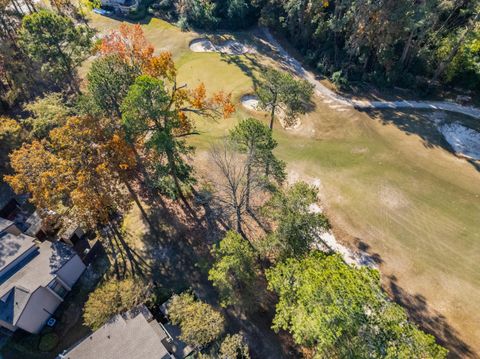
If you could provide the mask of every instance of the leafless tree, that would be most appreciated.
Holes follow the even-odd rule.
[[[247,212],[246,206],[248,194],[252,198],[260,192],[262,186],[261,173],[249,166],[250,158],[239,151],[234,143],[226,139],[213,145],[210,151],[210,157],[218,170],[220,175],[215,179],[215,197],[222,206],[222,209],[227,216],[235,222],[237,231],[244,236],[243,227],[244,214]]]

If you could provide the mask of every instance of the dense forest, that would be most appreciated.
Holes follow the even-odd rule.
[[[242,29],[258,24],[268,26],[283,34],[303,55],[309,65],[338,84],[346,84],[353,81],[367,81],[382,86],[394,86],[416,88],[424,91],[439,86],[459,87],[468,90],[478,91],[480,87],[480,2],[464,0],[419,0],[381,1],[355,0],[346,1],[276,0],[161,0],[150,5],[150,13],[173,19],[183,28],[213,29]],[[70,79],[63,75],[81,54],[82,34],[75,31],[54,35],[76,40],[80,48],[67,50],[74,55],[69,59],[44,59],[41,49],[35,49],[26,39],[26,29],[20,29],[21,15],[35,9],[34,1],[14,1],[15,6],[9,8],[4,1],[0,15],[0,88],[3,107],[16,101],[34,97],[48,87],[54,86],[58,90]],[[54,5],[64,14],[70,14],[75,20],[81,20],[83,9],[74,8],[66,2],[54,1]]]
[[[304,56],[309,65],[330,78],[335,73],[334,77],[340,81],[370,81],[383,86],[393,85],[407,87],[418,87],[424,89],[432,85],[444,84],[474,90],[480,90],[480,49],[479,2],[464,0],[401,0],[397,1],[343,0],[322,1],[302,0],[230,0],[226,1],[212,0],[162,0],[157,8],[176,10],[181,25],[207,29],[235,29],[252,25],[257,21],[284,34],[288,39]]]

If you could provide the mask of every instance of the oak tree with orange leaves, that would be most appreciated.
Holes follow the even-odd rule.
[[[10,156],[14,175],[4,177],[17,193],[30,193],[32,201],[40,211],[52,210],[65,216],[79,221],[92,228],[108,222],[113,211],[126,210],[130,204],[130,199],[124,188],[135,167],[135,157],[130,145],[124,140],[125,136],[120,129],[112,127],[108,120],[84,116],[69,118],[66,124],[50,132],[49,140],[37,141],[24,145]]]
[[[135,25],[121,24],[118,30],[113,30],[103,38],[98,47],[99,55],[103,56],[111,54],[116,54],[131,66],[135,67],[139,72],[143,69],[145,65],[151,61],[154,53],[154,49],[152,45],[148,43],[145,37],[141,26],[137,24]]]

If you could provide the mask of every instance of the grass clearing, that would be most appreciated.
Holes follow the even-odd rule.
[[[476,352],[480,352],[480,287],[480,234],[478,227],[480,208],[480,177],[477,169],[470,163],[453,155],[442,137],[432,125],[427,111],[385,111],[365,114],[351,109],[340,113],[318,100],[316,110],[302,117],[302,126],[296,130],[284,132],[276,122],[275,137],[279,143],[277,154],[288,163],[288,169],[302,178],[318,178],[321,183],[322,198],[339,238],[379,255],[385,285],[399,301],[410,307],[412,315],[424,321],[424,325],[449,342],[453,349],[465,342]],[[148,40],[152,42],[157,50],[167,49],[173,52],[179,69],[179,81],[195,85],[202,80],[210,91],[223,90],[231,92],[235,101],[253,89],[252,73],[258,71],[257,63],[269,63],[262,55],[228,56],[212,53],[193,53],[188,50],[189,41],[198,36],[190,32],[184,33],[163,21],[152,19],[143,25]],[[197,160],[203,157],[212,142],[219,138],[240,119],[252,115],[240,107],[233,118],[215,122],[198,120],[199,135],[189,141],[197,147]],[[92,24],[103,31],[118,26],[119,22],[94,15]],[[461,121],[469,126],[478,126],[478,122],[456,115],[446,114],[447,118]]]

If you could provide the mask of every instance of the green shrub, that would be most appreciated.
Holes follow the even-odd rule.
[[[176,24],[181,30],[182,31],[188,31],[189,27],[187,18],[185,16],[181,16],[177,22],[177,24]]]
[[[342,89],[346,87],[348,84],[348,80],[343,75],[341,70],[339,71],[337,71],[332,74],[331,79],[334,84],[338,89]]]
[[[53,350],[58,344],[59,340],[59,338],[57,334],[52,332],[53,333],[48,333],[43,335],[40,339],[39,346],[38,344],[38,349],[43,352],[49,352]]]

